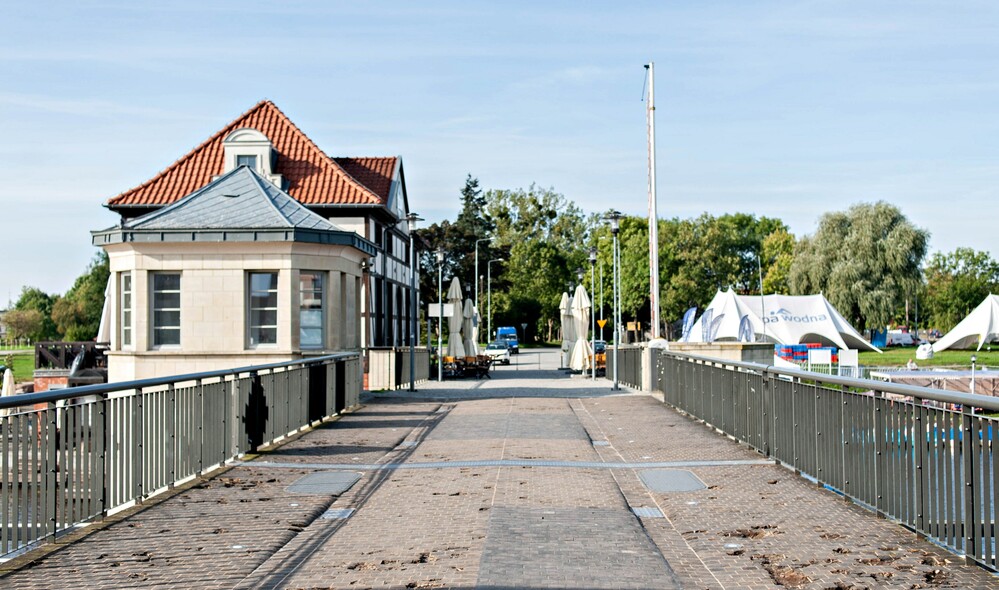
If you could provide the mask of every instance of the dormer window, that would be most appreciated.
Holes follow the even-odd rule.
[[[284,189],[282,176],[274,171],[277,155],[270,140],[261,132],[252,128],[241,128],[232,132],[223,140],[224,156],[225,163],[223,172],[227,173],[240,166],[247,166],[280,188]]]

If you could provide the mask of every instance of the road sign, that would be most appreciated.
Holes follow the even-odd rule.
[[[608,320],[604,319],[599,319],[598,318],[597,323],[602,330],[606,324]]]
[[[428,307],[427,317],[436,318],[440,316],[440,309],[441,305],[436,303],[430,303]],[[449,303],[443,303],[443,313],[444,317],[451,317],[454,312],[454,305]]]

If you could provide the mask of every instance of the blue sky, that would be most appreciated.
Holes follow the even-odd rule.
[[[88,231],[112,225],[116,218],[101,207],[106,199],[148,179],[264,97],[272,100],[330,155],[403,155],[412,209],[434,222],[455,215],[465,174],[477,175],[485,188],[553,187],[590,212],[614,207],[638,215],[646,210],[646,147],[642,64],[655,60],[660,215],[664,217],[743,212],[783,218],[797,236],[814,232],[819,215],[863,201],[885,200],[897,204],[914,223],[931,231],[931,252],[966,246],[994,254],[999,246],[999,117],[999,3],[991,2],[493,2],[242,2],[14,2],[0,21],[0,244],[0,305],[27,284],[61,294],[94,255]]]

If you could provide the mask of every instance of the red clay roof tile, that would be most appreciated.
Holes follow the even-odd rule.
[[[206,185],[224,172],[224,156],[223,141],[233,130],[252,127],[267,136],[277,153],[275,173],[283,175],[287,183],[286,193],[305,205],[363,204],[386,205],[397,158],[330,158],[271,102],[266,100],[259,103],[147,182],[108,200],[106,204],[111,208],[133,206],[152,207],[170,204]]]
[[[390,194],[391,185],[395,171],[397,157],[337,157],[333,160],[353,178],[368,188],[380,197],[386,203]]]

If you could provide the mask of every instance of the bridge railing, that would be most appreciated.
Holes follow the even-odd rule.
[[[639,346],[622,345],[617,350],[617,378],[620,383],[627,386],[640,389],[642,385],[642,358],[645,349]],[[613,380],[615,359],[614,354],[614,347],[608,347],[606,351],[606,367],[605,378]]]
[[[665,402],[750,445],[763,454],[797,470],[869,508],[943,544],[970,560],[995,571],[999,568],[996,556],[996,508],[999,503],[999,422],[989,415],[999,412],[998,398],[819,374],[760,365],[655,351],[653,382]]]
[[[127,507],[216,468],[241,455],[277,441],[358,403],[361,387],[361,368],[358,353],[344,353],[294,361],[135,381],[85,386],[2,398],[0,406],[0,555],[8,555],[55,537],[58,533]]]
[[[410,347],[373,347],[367,349],[368,359],[368,389],[372,391],[389,390],[395,390],[410,387]],[[414,369],[415,383],[419,384],[428,380],[430,373],[430,351],[425,347],[416,347],[413,352],[415,362]]]

